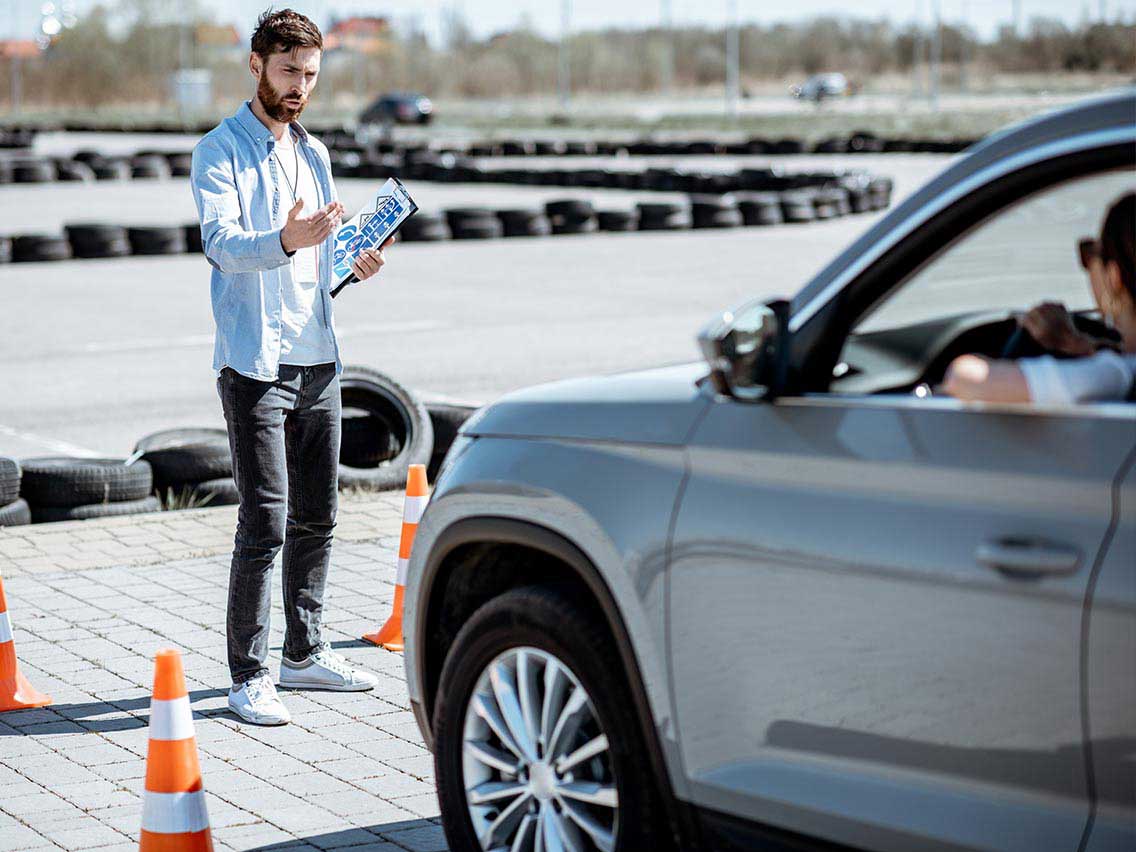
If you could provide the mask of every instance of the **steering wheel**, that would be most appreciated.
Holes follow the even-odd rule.
[[[1038,343],[1026,329],[1015,321],[1015,328],[1007,339],[999,356],[1000,360],[1012,360],[1022,358],[1035,357],[1049,353],[1047,350]]]

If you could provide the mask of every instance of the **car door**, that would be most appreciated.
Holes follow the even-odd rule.
[[[1094,787],[1094,819],[1085,852],[1128,852],[1136,847],[1136,452],[1130,458],[1114,492],[1114,519],[1107,538],[1108,546],[1094,567],[1090,584],[1085,677],[1088,718],[1086,728]]]
[[[1111,524],[1113,480],[1136,443],[1136,413],[1131,405],[1109,404],[1046,410],[1024,405],[1001,407],[910,395],[829,391],[753,403],[720,396],[689,440],[688,480],[674,522],[668,593],[668,642],[682,767],[696,804],[705,810],[857,847],[899,850],[947,849],[1076,850],[1088,825],[1091,801],[1081,707],[1081,621],[1093,563]],[[1085,282],[1072,257],[1076,238],[1098,226],[1103,204],[1132,179],[1127,173],[1064,184],[1002,212],[929,258],[881,305],[858,321],[917,329],[927,319],[980,310],[1023,307],[1056,297],[1083,308]]]

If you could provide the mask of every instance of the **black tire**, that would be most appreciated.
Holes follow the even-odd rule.
[[[153,226],[149,227],[130,227],[126,230],[133,255],[158,255],[181,254],[186,252],[186,242],[184,230],[179,226]]]
[[[401,241],[438,241],[450,239],[450,231],[443,214],[419,211],[402,225],[398,235]]]
[[[395,431],[387,417],[379,413],[349,407],[343,410],[341,418],[341,437],[340,462],[350,467],[361,468],[374,467],[395,457],[399,453],[400,445],[395,436]]]
[[[130,162],[131,170],[131,176],[136,179],[165,179],[170,177],[170,167],[165,157],[159,154],[146,154],[133,157]]]
[[[45,457],[23,461],[22,468],[21,494],[34,508],[49,507],[64,508],[97,503],[139,500],[149,495],[152,487],[152,469],[144,459],[127,466],[121,459],[84,459],[64,457]]]
[[[14,502],[18,498],[20,493],[21,471],[20,464],[14,459],[0,456],[0,507]]]
[[[200,223],[196,222],[182,225],[187,253],[195,253],[200,254],[204,252]]]
[[[409,464],[429,464],[434,444],[432,426],[426,408],[412,393],[384,374],[366,367],[356,366],[345,366],[340,377],[341,401],[344,408],[357,408],[383,416],[391,426],[391,432],[398,445],[398,454],[375,467],[356,467],[339,464],[339,483],[341,488],[357,488],[378,491],[405,487]]]
[[[456,208],[445,210],[446,219],[453,239],[494,239],[503,236],[503,226],[493,211],[485,208]]]
[[[115,225],[103,224],[72,223],[64,225],[64,231],[70,245],[74,257],[83,258],[99,258],[127,256],[132,252],[125,227]]]
[[[36,262],[66,260],[72,257],[70,244],[63,235],[38,234],[36,235],[19,235],[12,238],[12,262]]]
[[[185,428],[166,430],[148,435],[137,442],[133,450],[152,468],[154,486],[161,494],[169,487],[177,488],[211,480],[231,478],[233,474],[228,435],[226,429],[208,428]]]
[[[742,195],[736,200],[746,226],[766,226],[779,224],[784,221],[781,208],[779,196],[775,193],[765,193],[755,192]]]
[[[130,178],[132,173],[131,166],[129,162],[120,158],[111,158],[93,162],[91,166],[97,180],[126,180]]]
[[[640,214],[639,225],[639,230],[643,231],[652,230],[682,230],[692,227],[691,213],[688,206],[676,203],[651,203],[638,203],[637,208]]]
[[[471,406],[466,406],[439,404],[428,404],[427,408],[434,434],[434,446],[430,464],[427,471],[429,481],[434,481],[445,457],[463,424],[477,409]]]
[[[6,505],[0,506],[0,527],[10,527],[27,525],[32,523],[30,508],[26,500],[19,498]]]
[[[32,183],[51,182],[57,179],[57,171],[54,163],[46,160],[27,160],[13,162],[11,166],[11,178],[13,183]]]
[[[566,595],[548,588],[526,587],[508,591],[478,608],[457,634],[443,664],[433,715],[435,770],[443,825],[450,848],[457,850],[481,849],[468,813],[463,772],[463,735],[467,707],[482,671],[499,655],[513,648],[533,647],[556,657],[575,677],[591,699],[599,727],[607,736],[619,806],[618,832],[614,848],[619,852],[668,849],[669,843],[668,819],[656,793],[657,783],[644,756],[647,751],[625,673],[617,662],[620,657],[599,616],[582,608]]]
[[[162,507],[161,502],[157,496],[148,496],[134,500],[100,503],[70,507],[54,507],[32,506],[31,517],[33,523],[43,523],[115,517],[160,511]]]
[[[696,196],[691,198],[691,211],[693,226],[697,228],[725,228],[738,227],[744,224],[742,215],[736,204],[731,198],[724,196]]]
[[[176,177],[190,177],[192,160],[192,154],[188,152],[177,152],[168,154],[166,156],[171,176]]]
[[[201,482],[192,487],[191,497],[195,507],[207,507],[239,504],[239,493],[234,479],[230,477]]]
[[[600,230],[614,232],[625,232],[637,230],[639,223],[639,218],[637,212],[632,210],[609,210],[605,211],[598,211],[597,216],[598,225]]]
[[[593,232],[598,229],[598,223],[593,205],[588,201],[580,199],[563,199],[551,201],[545,204],[545,211],[554,234],[576,234]]]
[[[504,236],[509,237],[532,236],[545,236],[551,234],[551,224],[545,214],[539,210],[521,209],[497,210],[497,215],[501,222]]]
[[[816,221],[816,211],[811,193],[804,191],[781,192],[780,199],[782,213],[785,222],[796,223]]]
[[[87,164],[73,160],[61,159],[55,162],[58,182],[81,182],[88,183],[96,181],[93,170]]]

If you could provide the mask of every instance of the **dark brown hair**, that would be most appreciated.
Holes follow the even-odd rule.
[[[289,52],[296,48],[311,47],[323,50],[322,34],[316,25],[307,17],[291,9],[274,11],[270,8],[259,17],[257,26],[251,37],[251,50],[266,61],[271,54],[282,52]]]
[[[1118,264],[1123,284],[1130,294],[1136,299],[1136,193],[1128,193],[1120,197],[1109,209],[1102,225],[1100,241],[1100,255],[1103,262],[1113,261]]]

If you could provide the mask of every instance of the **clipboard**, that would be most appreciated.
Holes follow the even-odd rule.
[[[330,294],[334,299],[344,287],[358,280],[351,270],[352,263],[364,248],[379,248],[395,233],[403,223],[418,211],[418,207],[403,184],[396,178],[388,178],[374,198],[336,231],[332,248],[332,279],[335,283]]]

